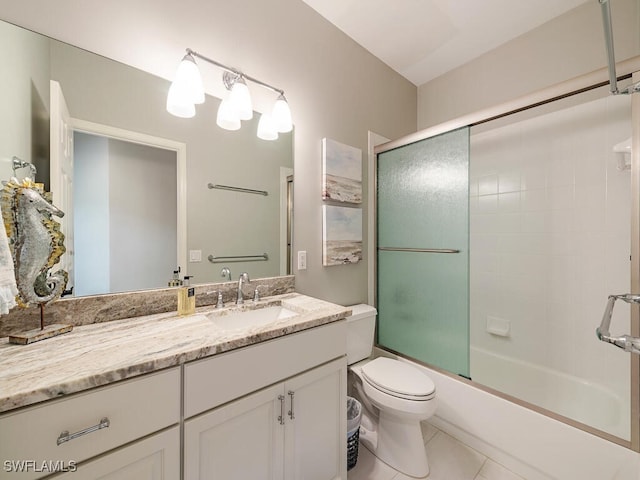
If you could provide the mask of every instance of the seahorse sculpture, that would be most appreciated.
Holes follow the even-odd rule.
[[[54,216],[61,217],[65,214],[48,200],[41,184],[37,184],[26,178],[21,182],[13,178],[5,184],[1,196],[3,219],[14,264],[17,286],[19,293],[15,301],[22,307],[33,305],[44,305],[59,297],[66,287],[68,276],[67,271],[59,270],[52,274],[51,269],[58,262],[65,251],[63,234],[60,230],[60,224],[51,218]]]

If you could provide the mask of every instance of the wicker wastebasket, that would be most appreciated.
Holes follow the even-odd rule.
[[[362,412],[362,406],[359,401],[351,397],[347,397],[347,469],[350,470],[356,465],[358,457],[359,431]]]

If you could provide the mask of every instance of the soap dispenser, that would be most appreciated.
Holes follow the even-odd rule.
[[[192,286],[190,286],[190,279],[193,276],[184,276],[184,280],[182,284],[182,287],[178,289],[178,314],[182,316],[183,315],[190,315],[195,313],[195,288]]]
[[[174,271],[173,270],[173,275],[172,279],[168,282],[168,286],[170,287],[174,287],[181,286],[183,282],[179,279],[180,267],[178,267],[178,269]]]

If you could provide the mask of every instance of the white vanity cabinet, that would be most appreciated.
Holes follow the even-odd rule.
[[[346,479],[346,363],[344,337],[345,322],[336,322],[185,366],[185,419],[184,436],[184,480],[215,479],[323,480]],[[235,392],[233,398],[229,398],[229,391]],[[189,398],[196,391],[198,398]]]
[[[305,479],[310,480],[325,480],[346,479],[346,442],[347,438],[346,425],[346,380],[347,370],[346,357],[340,359],[290,379],[284,384],[286,405],[285,412],[285,446],[284,450],[285,480]]]
[[[166,369],[0,414],[0,479],[94,480],[194,480],[199,479],[346,480],[346,321],[335,322],[251,344],[250,336],[246,346]]]
[[[175,368],[139,377],[8,413],[0,416],[0,452],[3,463],[0,467],[0,479],[28,479],[45,478],[61,468],[80,469],[84,461],[96,456],[127,445],[123,450],[129,450],[129,463],[134,463],[131,454],[136,454],[135,440],[165,429],[180,422],[180,368]],[[103,473],[109,473],[114,465],[105,465],[103,469],[94,466],[91,474],[73,477],[73,473],[69,471],[70,478],[102,478]],[[179,460],[179,429],[176,435],[163,449],[168,452],[172,444],[178,445],[172,454]],[[153,476],[147,477],[139,476],[139,480],[162,478]],[[131,478],[121,476],[105,478]]]
[[[81,464],[66,473],[55,475],[48,478],[52,480],[97,479],[104,480],[175,480],[180,478],[180,426],[175,426],[169,429],[145,438],[92,460]]]

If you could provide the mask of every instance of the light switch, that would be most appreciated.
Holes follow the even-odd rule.
[[[306,270],[307,266],[307,252],[305,251],[298,251],[298,259],[297,266],[298,270]]]
[[[189,253],[189,261],[193,263],[194,262],[201,262],[202,258],[202,251],[200,250],[190,250]]]

